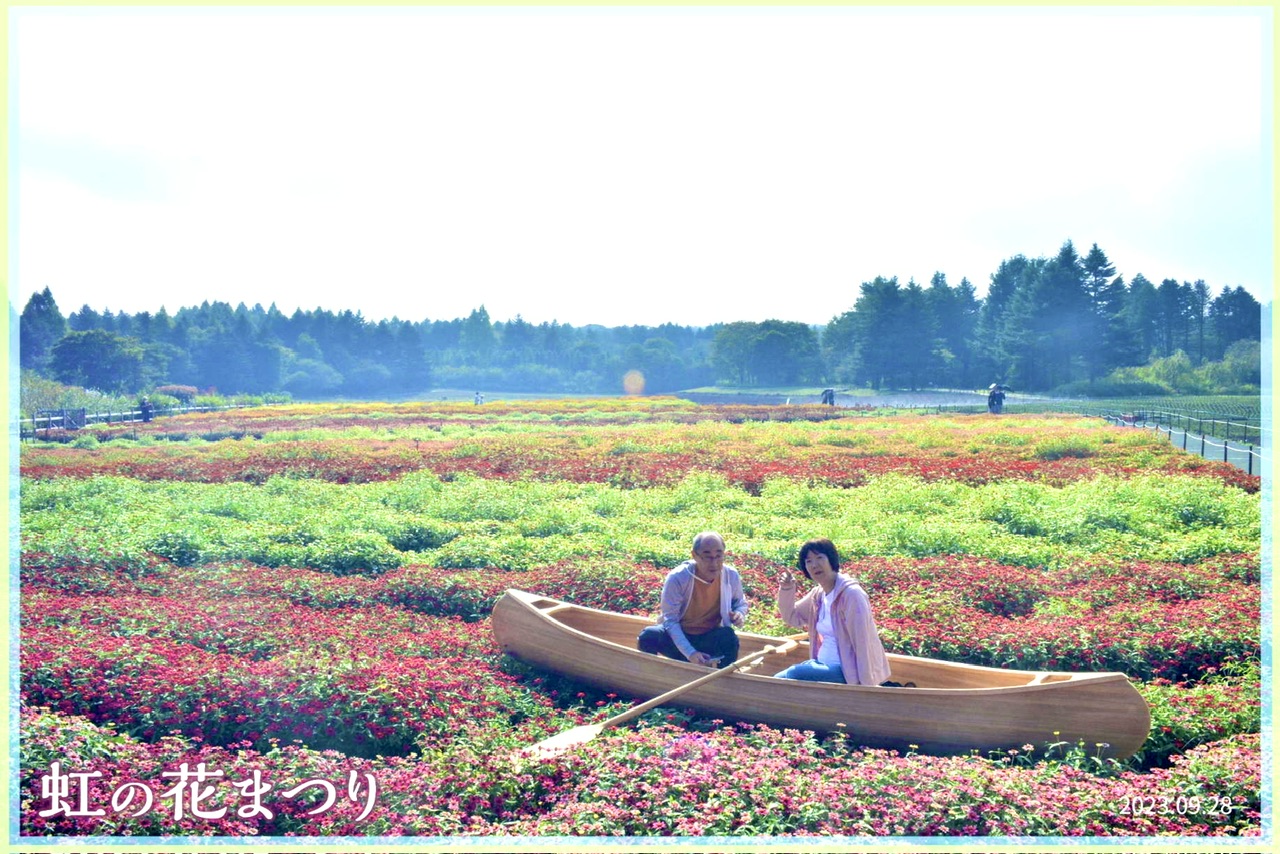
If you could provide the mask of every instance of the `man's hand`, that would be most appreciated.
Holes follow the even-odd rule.
[[[713,666],[712,658],[709,654],[702,652],[695,652],[689,659],[690,662],[696,664],[708,667]]]
[[[731,612],[730,619],[732,625],[736,627],[742,626],[745,621],[744,616],[739,612],[733,611],[735,612]]]

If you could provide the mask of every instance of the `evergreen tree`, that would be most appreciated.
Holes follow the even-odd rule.
[[[891,376],[893,386],[917,389],[929,384],[929,378],[936,368],[935,343],[938,329],[930,308],[924,289],[913,280],[909,280],[908,285],[902,289],[897,315],[893,319],[894,339],[901,349],[897,369]]]
[[[1123,278],[1116,276],[1115,268],[1095,242],[1081,264],[1084,276],[1083,287],[1091,309],[1086,337],[1081,343],[1089,379],[1093,380],[1104,375],[1121,364],[1127,336],[1123,316],[1125,292]]]
[[[1091,334],[1094,329],[1091,307],[1084,280],[1084,269],[1071,241],[1067,240],[1054,260],[1048,263],[1040,280],[1039,296],[1041,303],[1041,311],[1036,323],[1043,337],[1048,374],[1045,389],[1072,382],[1079,375],[1075,365],[1084,363],[1084,355],[1096,342]]]
[[[1013,382],[1024,388],[1039,388],[1035,352],[1031,349],[1036,331],[1032,325],[1035,307],[1032,295],[1045,263],[1044,259],[1028,259],[1024,254],[1002,261],[996,273],[992,274],[987,296],[979,312],[977,327],[977,350],[981,357],[980,366],[986,370],[992,381],[1004,383]]]
[[[151,329],[154,340],[175,345],[180,345],[181,339],[179,335],[175,335],[175,326],[173,318],[169,315],[165,307],[161,306],[152,318]]]
[[[901,320],[904,314],[902,291],[896,277],[885,278],[878,275],[873,281],[861,283],[859,296],[854,307],[856,381],[877,390],[893,383],[893,379],[898,370],[902,339]]]
[[[973,287],[965,278],[954,289],[948,286],[945,275],[937,271],[932,279],[926,295],[930,324],[937,332],[932,346],[933,368],[931,376],[935,378],[931,384],[949,387],[970,387],[978,381],[974,369],[973,341],[976,333],[980,305]]]
[[[459,345],[469,364],[480,365],[489,365],[497,345],[497,339],[487,310],[482,304],[478,309],[474,309],[462,324],[459,333]]]
[[[1156,290],[1157,300],[1156,305],[1159,355],[1163,357],[1171,356],[1175,351],[1185,348],[1185,329],[1187,325],[1187,293],[1175,279],[1165,278]]]
[[[30,297],[19,318],[19,359],[21,368],[42,372],[47,370],[53,346],[68,332],[68,326],[50,290],[47,286],[43,291]]]
[[[1010,341],[1010,310],[1022,279],[1032,262],[1022,254],[1001,262],[996,272],[991,275],[987,295],[979,308],[973,347],[976,358],[976,371],[993,379],[1005,379],[1009,373],[1012,354],[1005,345]],[[980,381],[979,386],[987,384]]]
[[[1118,364],[1125,366],[1141,365],[1158,353],[1160,345],[1159,322],[1159,297],[1155,285],[1139,272],[1130,283],[1126,292],[1122,314],[1123,325],[1126,333],[1126,346],[1120,351]]]
[[[392,355],[390,361],[395,379],[393,384],[396,389],[402,392],[428,389],[432,383],[431,365],[426,352],[422,333],[414,324],[402,323],[396,328],[392,348]]]
[[[855,381],[856,366],[855,357],[857,340],[855,313],[851,310],[832,318],[823,330],[821,337],[821,352],[828,382],[851,383]]]
[[[1206,358],[1208,312],[1210,301],[1210,293],[1208,285],[1201,279],[1191,285],[1188,302],[1188,312],[1191,322],[1192,341],[1189,341],[1193,364],[1198,366],[1204,363]]]
[[[71,331],[83,331],[101,328],[101,316],[86,304],[77,311],[68,316],[68,326]]]
[[[1239,341],[1261,341],[1261,306],[1255,298],[1242,287],[1226,287],[1219,296],[1212,301],[1209,308],[1209,325],[1215,359],[1221,358],[1233,344]]]

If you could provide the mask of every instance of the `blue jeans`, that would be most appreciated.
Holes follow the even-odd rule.
[[[845,681],[841,667],[824,664],[816,660],[811,659],[805,662],[794,665],[776,674],[774,678],[780,678],[814,682],[827,682],[844,684]]]

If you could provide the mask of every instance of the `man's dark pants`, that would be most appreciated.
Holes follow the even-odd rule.
[[[722,668],[730,665],[738,659],[739,647],[738,637],[731,627],[721,626],[702,634],[685,634],[696,651],[705,653],[713,658],[720,657],[718,667]],[[678,649],[665,629],[660,626],[651,626],[641,631],[636,644],[641,651],[652,654],[661,654],[680,661],[688,661],[687,657]]]

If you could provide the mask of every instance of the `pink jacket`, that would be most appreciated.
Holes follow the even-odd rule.
[[[878,685],[890,678],[890,667],[872,615],[869,598],[861,586],[842,574],[837,574],[836,593],[832,610],[832,621],[843,673],[847,684]],[[809,631],[811,656],[816,658],[822,641],[816,629],[817,608],[824,594],[820,587],[816,587],[796,603],[794,589],[787,591],[778,589],[777,600],[781,617],[788,625]]]

